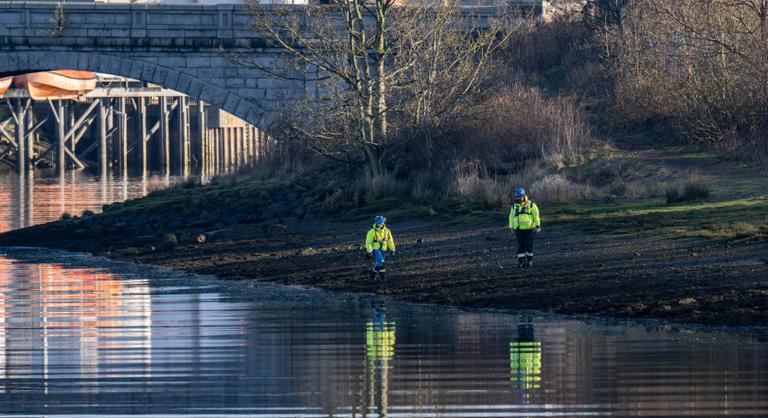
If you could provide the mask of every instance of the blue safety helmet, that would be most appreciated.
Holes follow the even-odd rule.
[[[384,216],[380,215],[379,215],[375,217],[375,224],[379,224],[383,225],[386,223],[386,219]]]
[[[514,194],[515,197],[524,196],[526,195],[526,192],[524,188],[520,187],[515,189]]]

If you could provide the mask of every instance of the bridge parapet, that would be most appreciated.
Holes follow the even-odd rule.
[[[137,46],[166,48],[257,47],[261,45],[262,38],[253,31],[253,17],[248,6],[244,4],[219,4],[213,5],[146,3],[123,4],[75,2],[60,3],[20,1],[0,1],[0,39],[5,47],[20,47],[37,44],[50,44],[73,45],[84,47],[128,47]],[[498,9],[492,6],[465,7],[466,13],[484,17],[494,16]],[[518,0],[518,6],[525,9],[535,9],[541,5],[541,0]]]
[[[269,47],[263,38],[254,32],[253,16],[248,6],[240,4],[197,5],[193,4],[115,4],[71,2],[63,3],[20,1],[1,1],[0,6],[0,75],[62,68],[88,70],[128,77],[160,85],[189,95],[225,110],[261,128],[294,100],[313,88],[310,82],[277,80],[252,67],[237,65],[224,51],[236,51],[261,68],[277,68],[281,63],[279,50]],[[496,15],[496,7],[468,7],[464,12],[483,17]],[[519,0],[521,7],[536,7],[540,0]]]
[[[4,46],[23,46],[32,44],[72,44],[84,47],[124,47],[138,46],[168,48],[190,48],[228,46],[252,46],[252,41],[260,38],[253,31],[253,21],[246,6],[229,4],[205,5],[63,3],[61,9],[57,4],[40,2],[12,2],[0,2],[0,36]],[[234,38],[241,41],[237,45],[233,45]]]

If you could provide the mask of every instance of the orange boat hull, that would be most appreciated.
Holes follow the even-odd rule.
[[[54,70],[56,71],[39,72],[20,75],[14,78],[15,84],[28,90],[31,98],[35,100],[56,99],[74,99],[96,89],[97,78],[94,72],[87,71],[65,70]]]
[[[13,80],[13,77],[2,77],[4,78],[0,78],[0,96],[2,96],[9,88]]]

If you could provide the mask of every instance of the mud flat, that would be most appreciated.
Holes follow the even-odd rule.
[[[366,280],[369,263],[361,251],[362,238],[370,225],[365,221],[340,222],[332,219],[256,220],[243,216],[227,226],[207,224],[199,219],[157,218],[155,214],[133,211],[71,219],[0,234],[0,245],[35,246],[79,251],[236,280],[255,280],[343,291],[383,294],[402,300],[479,308],[529,309],[568,314],[661,319],[674,322],[731,325],[768,325],[768,245],[763,241],[736,244],[696,237],[671,239],[664,235],[613,236],[589,235],[567,221],[546,227],[536,243],[535,266],[523,269],[516,268],[513,239],[504,227],[504,218],[484,215],[453,226],[443,220],[391,221],[398,247],[398,255],[389,262],[387,283]]]

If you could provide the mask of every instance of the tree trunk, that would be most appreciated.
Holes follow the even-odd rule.
[[[376,111],[376,118],[378,121],[378,136],[380,140],[384,140],[387,135],[387,99],[386,74],[385,59],[386,47],[385,38],[386,22],[385,9],[387,6],[385,0],[377,0],[377,17],[376,40],[375,50],[376,58],[376,83],[377,89],[376,94],[377,98]]]
[[[383,166],[381,161],[379,149],[375,145],[369,144],[364,147],[364,151],[368,165],[368,169],[369,173],[372,177],[376,177],[383,174]]]

